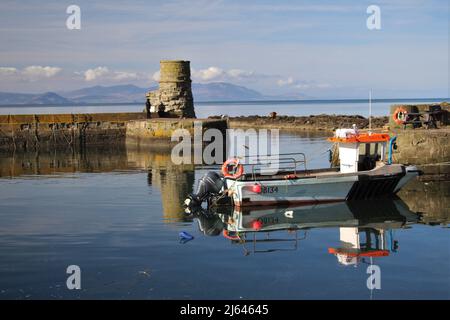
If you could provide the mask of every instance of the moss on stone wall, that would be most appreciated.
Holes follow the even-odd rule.
[[[394,161],[398,163],[409,164],[432,164],[446,162],[450,161],[450,148],[449,144],[450,138],[450,129],[432,129],[428,130],[422,129],[416,129],[414,130],[405,130],[397,132],[397,144],[398,148],[393,153]]]

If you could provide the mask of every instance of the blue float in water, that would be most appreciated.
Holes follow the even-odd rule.
[[[183,231],[179,233],[180,241],[181,243],[185,243],[194,239],[194,237],[188,233],[184,231]]]

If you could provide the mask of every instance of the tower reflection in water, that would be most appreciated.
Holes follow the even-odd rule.
[[[160,191],[163,217],[166,222],[180,221],[184,219],[184,210],[182,206],[185,196],[192,191],[195,178],[194,165],[175,165],[171,160],[170,148],[163,146],[156,148],[144,148],[128,147],[124,145],[111,148],[92,147],[75,150],[68,148],[64,149],[9,153],[0,153],[0,178],[11,178],[23,176],[40,176],[41,178],[78,173],[90,173],[132,171],[147,172],[148,185]]]
[[[183,202],[187,194],[191,192],[195,179],[195,174],[193,165],[174,165],[170,158],[170,154],[141,154],[141,160],[145,161],[139,164],[148,169],[148,184],[156,187],[160,190],[163,215],[166,222],[174,222],[184,220],[184,213]]]
[[[308,206],[284,207],[272,207],[238,208],[228,212],[224,208],[211,212],[202,209],[192,215],[198,220],[200,229],[207,235],[217,235],[221,234],[232,243],[243,246],[245,255],[297,249],[300,241],[308,239],[308,231],[317,228],[339,228],[340,240],[339,245],[328,248],[328,252],[336,256],[339,263],[345,265],[355,265],[369,257],[384,257],[396,252],[398,248],[398,241],[394,239],[393,231],[397,229],[406,228],[410,225],[419,222],[420,215],[410,211],[404,202],[399,199],[388,199],[379,201],[360,201]],[[288,231],[285,233],[279,231]]]

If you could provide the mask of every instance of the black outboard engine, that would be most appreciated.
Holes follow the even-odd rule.
[[[196,218],[198,222],[198,226],[200,230],[204,235],[211,236],[216,236],[222,233],[222,232],[225,227],[225,225],[221,219],[218,215],[208,214],[207,215],[203,214],[200,214],[195,217]]]
[[[193,219],[197,220],[199,229],[204,235],[211,236],[216,236],[220,234],[226,226],[222,219],[219,215],[217,211],[211,211],[200,206],[193,206],[186,209],[186,217],[190,222],[192,218]],[[231,212],[227,212],[221,213],[228,217]],[[220,212],[224,212],[221,209]]]
[[[198,185],[197,190],[194,194],[190,194],[186,200],[185,199],[185,204],[190,207],[195,206],[199,206],[206,200],[211,197],[219,194],[222,189],[224,185],[223,178],[216,172],[210,171],[205,174],[199,181]]]

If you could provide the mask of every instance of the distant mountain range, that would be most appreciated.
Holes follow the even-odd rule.
[[[252,100],[263,100],[268,98],[259,92],[245,87],[223,82],[217,82],[213,83],[206,83],[208,84],[194,83],[192,86],[193,93],[195,101],[235,101],[239,100],[243,101]]]
[[[40,94],[18,93],[0,92],[0,105],[28,105],[32,104],[43,105],[62,105],[108,103],[144,103],[145,99],[145,95],[148,91],[157,89],[157,87],[143,88],[132,85],[117,85],[115,86],[94,86],[72,91],[48,92]],[[267,97],[257,91],[241,86],[236,85],[229,83],[218,82],[205,84],[197,83],[193,83],[192,88],[195,101],[226,101],[259,100],[266,100],[275,97]]]
[[[96,86],[84,88],[78,90],[72,91],[58,92],[58,94],[77,104],[96,103],[145,103],[145,94],[150,90],[155,90],[157,87],[143,88],[132,85],[117,85],[115,86]]]
[[[55,93],[51,92],[40,94],[34,94],[14,93],[0,92],[0,105],[18,105],[25,104],[23,105],[40,104],[54,104],[61,105],[73,103],[69,100]]]

